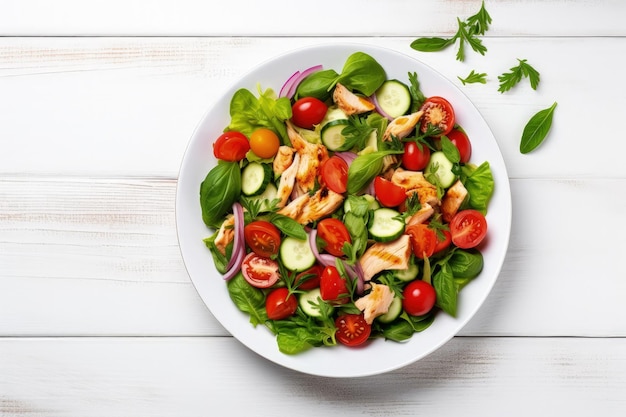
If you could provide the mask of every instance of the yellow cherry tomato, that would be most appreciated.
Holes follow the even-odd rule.
[[[259,128],[250,135],[250,147],[254,154],[261,158],[271,158],[275,156],[278,151],[280,144],[280,139],[272,130],[265,128]]]

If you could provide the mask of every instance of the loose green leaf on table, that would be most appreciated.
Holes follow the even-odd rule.
[[[526,59],[518,59],[519,63],[517,66],[510,68],[510,72],[504,73],[498,77],[500,84],[498,91],[504,93],[512,88],[522,80],[522,78],[528,78],[532,89],[536,90],[540,80],[540,73],[528,64]]]
[[[554,104],[550,107],[540,111],[533,116],[526,125],[523,132],[520,145],[520,151],[522,154],[526,154],[532,151],[540,145],[545,139],[551,127],[555,108],[556,108],[558,102],[554,102]]]
[[[458,76],[458,78],[463,84],[464,85],[472,83],[477,83],[486,84],[487,80],[486,81],[487,74],[485,73],[477,73],[473,70],[471,70],[471,72],[464,78]]]

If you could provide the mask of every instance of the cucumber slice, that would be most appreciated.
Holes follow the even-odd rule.
[[[346,119],[338,119],[329,122],[323,126],[320,133],[322,142],[329,150],[333,151],[346,150],[341,148],[345,145],[346,139],[341,133],[344,128],[349,125],[349,121]]]
[[[321,292],[319,288],[316,288],[309,291],[303,293],[299,295],[299,304],[304,313],[312,317],[321,317],[321,313],[319,307],[320,303],[328,304],[321,299]]]
[[[308,239],[302,240],[287,236],[282,240],[279,253],[280,253],[280,258],[284,266],[288,269],[295,272],[302,272],[312,267],[316,263],[316,259],[311,249]]]
[[[374,210],[373,214],[373,218],[369,225],[368,230],[372,239],[378,242],[387,242],[392,241],[400,237],[403,233],[405,229],[405,222],[400,218],[400,214],[398,211],[385,207]]]
[[[257,162],[251,162],[242,170],[242,192],[248,196],[254,196],[263,193],[270,182],[272,175],[272,167],[268,164]]]
[[[376,100],[380,108],[388,115],[394,118],[404,115],[409,111],[412,101],[409,89],[405,84],[397,80],[394,79],[385,81],[375,93]]]
[[[257,201],[261,202],[260,212],[269,212],[271,209],[271,204],[273,200],[277,198],[277,188],[274,184],[270,182],[262,193],[258,195],[249,197],[250,200]]]
[[[432,153],[428,164],[424,172],[428,175],[430,174],[436,177],[441,187],[446,188],[450,187],[456,181],[456,176],[453,172],[453,163],[447,159],[443,151],[437,151]]]
[[[389,323],[396,319],[400,315],[402,311],[402,300],[399,296],[395,295],[389,307],[388,311],[377,318],[380,322],[385,323]]]
[[[411,263],[407,269],[401,270],[394,270],[395,277],[404,282],[408,282],[416,279],[419,272],[419,268],[417,264]]]

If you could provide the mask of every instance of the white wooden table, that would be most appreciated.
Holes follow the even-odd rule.
[[[626,51],[626,3],[619,0],[486,1],[493,23],[485,37],[486,56],[469,52],[465,63],[454,60],[455,48],[432,54],[411,50],[410,41],[420,36],[452,36],[458,18],[477,12],[480,1],[318,1],[315,6],[288,2],[161,0],[147,1],[4,0],[0,5],[0,118],[0,416],[82,416],[332,415],[543,416],[623,416],[626,412],[626,222],[626,144],[622,125],[626,109],[623,56]],[[200,300],[186,272],[177,244],[174,203],[179,165],[193,129],[224,87],[267,58],[304,46],[347,39],[391,48],[418,58],[457,83],[479,108],[496,136],[509,171],[513,203],[512,236],[504,268],[486,303],[457,337],[423,360],[388,374],[347,380],[307,376],[275,365],[249,351],[223,329]],[[559,102],[550,136],[535,152],[524,156],[518,150],[521,131],[531,114]],[[542,74],[537,92],[524,83],[506,94],[497,93],[497,76],[515,64],[524,57]],[[473,69],[489,74],[488,83],[462,86],[458,78]]]

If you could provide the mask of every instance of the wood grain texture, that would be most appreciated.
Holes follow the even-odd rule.
[[[532,338],[475,338],[457,337],[426,358],[388,374],[365,378],[335,379],[307,376],[278,366],[256,355],[232,338],[112,338],[0,339],[0,415],[12,416],[16,415],[82,417],[109,416],[169,416],[244,415],[271,416],[295,413],[301,416],[315,416],[331,413],[343,416],[413,416],[417,415],[546,416],[556,415],[621,417],[626,407],[622,389],[626,383],[626,339]]]

